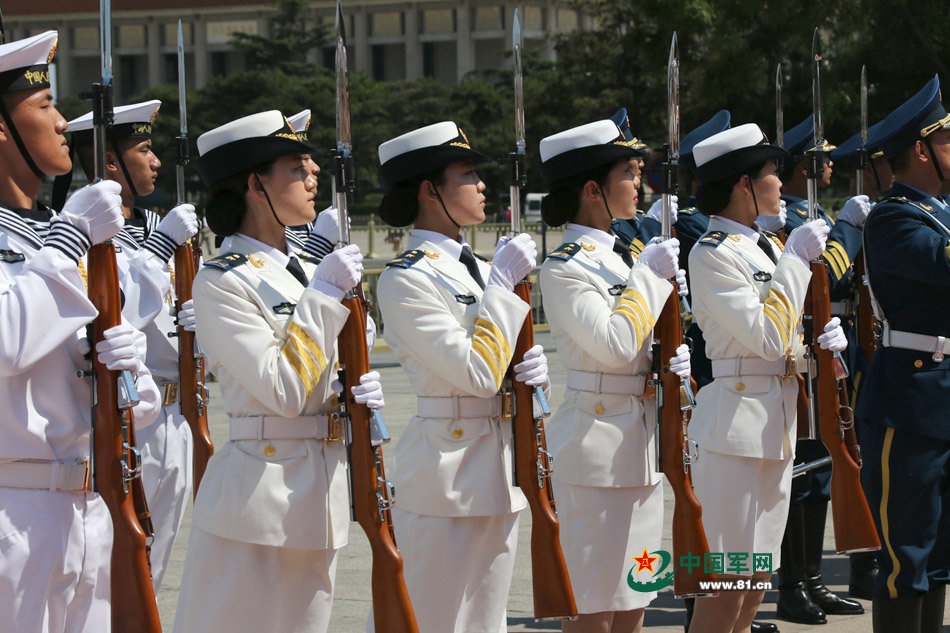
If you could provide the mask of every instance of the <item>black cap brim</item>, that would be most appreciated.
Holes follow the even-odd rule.
[[[405,182],[417,177],[455,162],[466,161],[471,161],[476,164],[491,162],[489,157],[474,150],[451,145],[442,145],[438,146],[429,146],[401,154],[392,158],[380,167],[379,176],[381,184],[384,189],[389,189],[400,183]]]
[[[561,181],[566,180],[600,166],[609,164],[626,159],[644,156],[640,150],[619,144],[595,145],[580,148],[565,152],[551,158],[541,164],[541,174],[549,188]]]
[[[788,151],[776,146],[763,144],[737,149],[717,157],[701,166],[695,167],[694,173],[701,183],[705,184],[719,181],[735,175],[744,173],[769,160],[787,159],[790,155]]]

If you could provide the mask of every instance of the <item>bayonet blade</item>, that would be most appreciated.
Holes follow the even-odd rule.
[[[820,67],[822,59],[820,31],[818,26],[814,31],[812,47],[812,72],[813,94],[814,130],[814,146],[819,149],[823,144],[824,139],[823,132],[823,125],[821,101]]]
[[[5,29],[3,20],[3,16],[2,9],[0,9],[0,44],[5,44]]]
[[[112,48],[111,9],[111,0],[100,0],[100,59],[102,66],[102,82],[104,86],[108,86],[112,85],[113,71]]]
[[[778,63],[776,69],[775,79],[776,119],[776,145],[784,150],[784,124],[783,95],[782,84],[783,80],[782,73],[782,64]]]
[[[180,133],[183,138],[187,135],[187,116],[186,93],[185,63],[184,54],[184,47],[182,21],[178,20],[177,44],[178,86],[180,125]]]
[[[668,89],[669,145],[669,158],[674,164],[678,162],[679,149],[679,67],[677,34],[674,30],[672,38],[668,63]]]
[[[347,59],[345,44],[345,34],[344,19],[341,1],[337,0],[336,30],[336,83],[337,89],[336,112],[337,144],[338,151],[342,152],[344,157],[348,158],[352,149],[347,85],[348,77]]]
[[[512,43],[513,57],[515,112],[516,151],[520,154],[525,154],[525,128],[523,94],[523,70],[522,66],[523,40],[521,25],[518,9],[514,10],[513,29],[513,39]]]
[[[867,83],[866,66],[862,65],[860,85],[861,115],[861,132],[862,148],[867,144],[868,138],[868,92]]]

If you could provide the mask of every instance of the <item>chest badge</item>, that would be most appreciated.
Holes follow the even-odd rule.
[[[474,295],[456,294],[455,298],[458,302],[466,305],[470,305],[475,303],[476,299],[475,299]]]
[[[616,284],[608,289],[608,293],[612,296],[617,296],[621,295],[627,286],[624,284]]]
[[[769,282],[772,278],[772,274],[762,271],[758,271],[752,276],[756,281],[763,282]]]
[[[286,315],[293,315],[295,308],[295,304],[287,302],[283,302],[272,307],[275,314]]]
[[[16,251],[3,249],[4,250],[0,250],[0,261],[8,263],[14,263],[21,262],[25,261],[25,255],[22,253]]]
[[[253,266],[258,268],[263,266],[264,262],[263,258],[257,257],[253,255],[249,255],[248,260]]]

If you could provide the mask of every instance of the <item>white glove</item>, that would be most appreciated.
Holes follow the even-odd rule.
[[[323,257],[333,250],[333,246],[340,240],[340,234],[339,211],[332,206],[325,209],[318,214],[311,232],[304,247],[307,252],[317,257]],[[350,225],[350,218],[348,217],[348,229]]]
[[[821,349],[830,350],[834,352],[840,352],[845,350],[848,344],[846,336],[840,324],[840,318],[834,317],[824,326],[824,333],[819,336],[817,340]]]
[[[355,385],[350,389],[357,403],[366,405],[370,409],[377,410],[381,409],[385,406],[382,386],[380,380],[380,374],[376,371],[372,371],[360,376],[360,385]]]
[[[175,242],[176,246],[180,246],[186,242],[198,232],[198,222],[194,205],[190,204],[181,204],[171,209],[164,217],[159,224],[156,230],[159,231]]]
[[[675,351],[675,355],[670,358],[670,371],[684,379],[688,379],[691,373],[690,364],[690,354],[688,345],[682,343]]]
[[[361,278],[363,270],[362,261],[363,257],[357,245],[351,244],[340,249],[333,251],[326,255],[318,266],[310,282],[309,287],[322,291],[337,299],[342,299],[343,295],[357,285]]]
[[[116,181],[104,180],[95,184],[82,187],[67,199],[58,218],[81,230],[94,245],[112,238],[125,225],[121,207],[121,185]]]
[[[195,314],[193,300],[188,300],[182,304],[177,314],[177,320],[179,325],[186,331],[191,332],[195,332]]]
[[[535,267],[537,259],[536,245],[532,238],[527,233],[521,233],[503,244],[499,243],[494,256],[487,284],[502,287],[512,292],[516,283],[520,282]]]
[[[136,331],[132,326],[123,323],[104,331],[104,339],[96,344],[96,351],[99,362],[105,365],[108,370],[127,370],[135,374],[144,367],[143,360],[144,356],[140,357],[135,335]]]
[[[679,296],[687,297],[689,293],[685,269],[679,269],[676,274],[675,279],[678,286],[678,292]]]
[[[548,366],[545,354],[541,345],[535,345],[525,352],[522,362],[514,366],[515,376],[515,380],[519,381],[531,386],[545,386],[549,383],[548,376]]]
[[[839,219],[848,223],[857,228],[862,228],[869,213],[871,208],[871,204],[868,195],[858,195],[848,199],[840,212]]]
[[[830,228],[827,222],[821,218],[806,223],[794,229],[787,238],[783,255],[791,255],[796,256],[807,263],[817,258],[824,250]]]
[[[663,210],[662,205],[662,196],[653,202],[646,215],[646,217],[651,218],[661,223]],[[671,225],[675,224],[677,220],[678,210],[678,196],[674,195],[671,198]]]
[[[678,269],[679,240],[675,238],[663,241],[658,241],[659,238],[653,238],[641,252],[638,262],[647,265],[655,274],[664,279],[672,279],[676,276]]]

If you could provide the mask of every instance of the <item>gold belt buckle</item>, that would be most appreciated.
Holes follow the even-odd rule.
[[[91,477],[90,460],[86,457],[79,461],[84,468],[84,474],[83,485],[81,491],[88,492],[92,491],[91,483]]]
[[[797,359],[795,355],[788,354],[784,357],[785,363],[785,372],[782,379],[791,379],[797,375]]]
[[[168,383],[164,387],[163,405],[169,405],[175,403],[178,398],[179,383]]]
[[[327,415],[328,421],[328,431],[327,436],[324,440],[326,444],[334,443],[342,439],[343,425],[343,416],[341,416],[339,412],[335,412]]]
[[[501,400],[501,417],[511,418],[513,414],[513,407],[512,392],[510,389],[506,389],[500,394]]]

